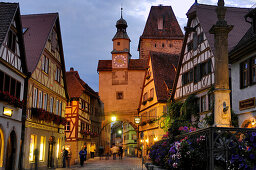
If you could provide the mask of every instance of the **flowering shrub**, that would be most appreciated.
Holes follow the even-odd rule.
[[[32,118],[45,121],[45,122],[49,122],[47,123],[54,121],[52,122],[58,125],[63,124],[61,125],[66,125],[66,119],[58,115],[56,115],[47,111],[43,110],[45,109],[37,108],[31,108],[31,112]]]
[[[9,104],[15,106],[13,107],[23,108],[24,104],[24,103],[23,99],[22,101],[14,96],[13,96],[9,94],[11,93],[7,92],[0,91],[0,100],[8,102]]]
[[[150,157],[154,164],[160,166],[165,167],[166,161],[167,156],[169,148],[170,148],[170,145],[169,140],[163,140],[158,142],[150,148],[149,158]]]

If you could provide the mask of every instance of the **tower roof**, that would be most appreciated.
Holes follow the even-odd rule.
[[[130,40],[129,36],[127,34],[126,29],[128,26],[126,20],[123,19],[122,14],[122,7],[121,10],[121,17],[116,23],[117,32],[116,33],[112,40],[119,39],[128,39]]]
[[[175,15],[173,11],[171,6],[152,6],[150,12],[141,38],[183,38],[183,34],[180,27]],[[158,25],[159,19],[162,19],[163,23],[163,29],[158,29]]]

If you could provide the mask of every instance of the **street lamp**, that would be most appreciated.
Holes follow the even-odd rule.
[[[111,119],[112,122],[115,122],[116,120],[116,116],[112,116]]]
[[[122,130],[118,130],[118,134],[122,134]]]
[[[140,117],[136,117],[135,116],[134,121],[137,126],[137,157],[139,156],[139,152],[138,154],[140,146],[139,141],[139,125],[141,121],[141,118]]]

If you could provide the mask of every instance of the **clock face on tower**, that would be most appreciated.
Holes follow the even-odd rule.
[[[113,61],[114,67],[118,68],[122,68],[126,66],[127,64],[127,60],[125,56],[123,55],[117,55],[113,57]]]

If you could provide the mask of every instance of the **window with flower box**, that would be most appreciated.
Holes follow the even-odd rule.
[[[4,73],[5,72],[0,71],[0,91],[10,92],[9,93],[10,95],[16,97],[18,100],[20,97],[21,87],[21,83],[15,79]]]
[[[52,96],[50,99],[50,112],[53,113],[53,109],[54,99]]]
[[[42,108],[43,102],[43,93],[44,92],[40,91],[39,92],[38,104],[39,108]]]

